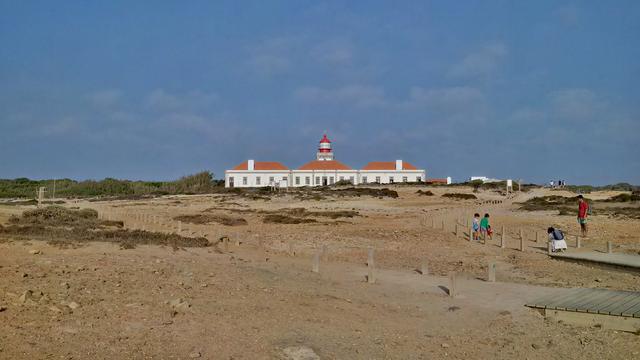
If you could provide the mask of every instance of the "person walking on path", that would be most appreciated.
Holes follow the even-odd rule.
[[[582,195],[578,195],[578,214],[577,218],[579,223],[581,227],[581,232],[583,237],[587,237],[588,234],[587,217],[589,213],[589,209],[590,205],[587,202]]]
[[[484,217],[481,219],[480,224],[480,231],[484,240],[486,240],[487,234],[491,240],[491,234],[489,234],[490,225],[489,222],[489,214],[485,213]]]
[[[479,240],[480,222],[479,224],[480,220],[479,217],[481,216],[477,213],[475,213],[474,216],[472,224],[473,235],[473,239],[475,240]]]

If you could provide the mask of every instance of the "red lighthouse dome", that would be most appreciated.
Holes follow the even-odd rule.
[[[317,155],[317,159],[320,160],[333,160],[333,153],[331,147],[331,142],[328,138],[326,134],[325,133],[320,141]]]
[[[319,152],[323,153],[327,153],[331,152],[331,142],[328,138],[326,134],[324,134],[322,139],[320,141],[319,148]]]

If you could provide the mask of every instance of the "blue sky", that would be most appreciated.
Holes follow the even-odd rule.
[[[535,183],[564,178],[569,183],[603,184],[624,181],[640,184],[640,1],[412,1],[401,2],[379,1],[135,1],[1,1],[0,6],[0,178],[31,177],[170,179],[207,169],[220,178],[225,170],[249,158],[264,161],[278,161],[295,168],[314,158],[318,140],[327,130],[338,159],[356,168],[368,162],[403,159],[427,170],[429,177],[453,176],[457,181],[472,175],[519,178]]]

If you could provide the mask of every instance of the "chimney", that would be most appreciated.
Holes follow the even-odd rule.
[[[255,169],[255,161],[253,160],[248,160],[247,170],[250,171],[254,171]]]
[[[396,160],[396,171],[403,170],[403,161],[401,160]]]

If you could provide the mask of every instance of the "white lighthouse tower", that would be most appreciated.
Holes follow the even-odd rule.
[[[324,134],[322,139],[320,140],[319,147],[317,154],[317,160],[324,161],[329,161],[334,160],[334,156],[331,147],[331,141],[328,139],[326,134]]]

